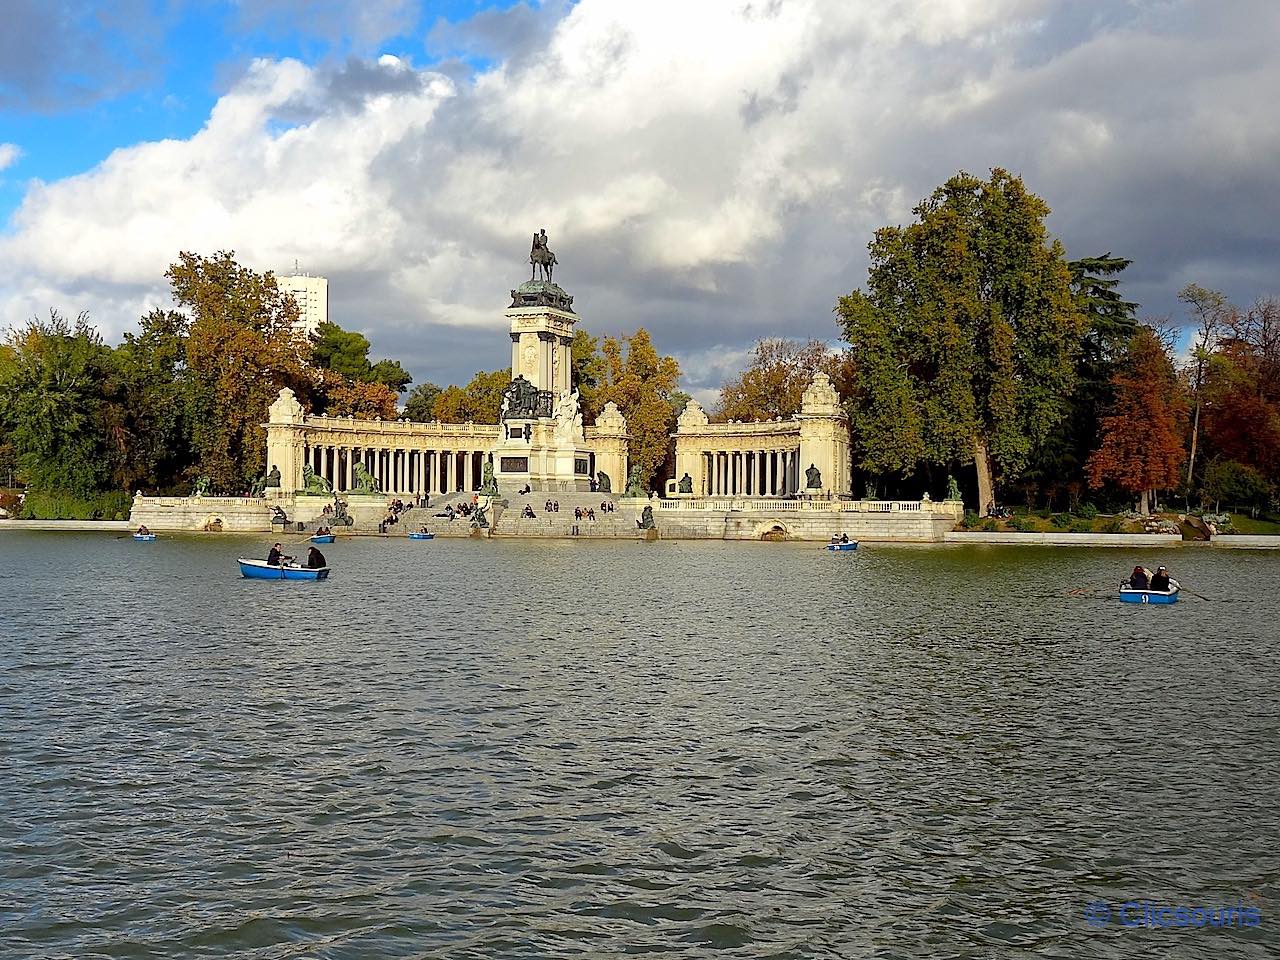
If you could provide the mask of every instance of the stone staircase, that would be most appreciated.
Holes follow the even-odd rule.
[[[640,513],[632,508],[620,506],[611,494],[535,491],[525,495],[507,495],[507,506],[501,510],[493,532],[493,537],[639,539],[642,534],[636,525]],[[574,519],[574,508],[595,509],[596,521]],[[607,515],[601,510],[601,501],[613,502],[618,508]],[[548,499],[559,503],[559,512],[549,512],[544,508]],[[532,519],[521,516],[526,505],[531,507],[536,516]]]
[[[472,493],[466,492],[432,496],[430,507],[415,507],[401,513],[397,523],[388,527],[384,535],[390,537],[405,537],[410,531],[417,532],[424,526],[437,536],[467,537],[471,532],[469,517],[452,520],[435,516],[451,504],[456,508],[459,504],[470,501]],[[334,528],[334,532],[339,535],[376,536],[380,534],[379,523],[384,513],[380,508],[378,519],[357,518],[355,523],[347,527],[339,526]],[[308,522],[306,526],[309,531],[324,523],[322,519]],[[394,499],[388,495],[387,501]]]

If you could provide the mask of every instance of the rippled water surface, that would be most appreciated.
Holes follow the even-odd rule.
[[[242,581],[233,558],[266,552],[260,538],[170,538],[142,545],[108,535],[0,533],[0,957],[563,958],[642,953],[673,957],[1275,957],[1280,946],[1280,599],[1280,555],[1188,549],[1157,556],[1127,551],[883,546],[843,555],[791,544],[347,540],[324,548],[336,572],[325,585]],[[1257,928],[1151,930],[1085,922],[1086,904],[1129,900],[1174,905],[1256,905],[1263,919]],[[1169,563],[1186,586],[1206,596],[1161,609],[1119,605],[1112,586],[1136,561]]]

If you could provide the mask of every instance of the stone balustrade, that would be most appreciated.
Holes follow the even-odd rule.
[[[785,513],[809,512],[830,513],[898,514],[902,513],[915,514],[926,513],[941,516],[953,516],[958,520],[963,514],[963,505],[958,501],[930,501],[811,499],[782,500],[769,498],[697,498],[693,499],[669,499],[656,502],[657,510],[665,512],[704,511],[721,513],[740,512]]]

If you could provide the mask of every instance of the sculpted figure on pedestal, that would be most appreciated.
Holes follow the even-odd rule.
[[[584,442],[583,419],[580,411],[578,392],[574,390],[567,390],[560,394],[554,413],[556,423],[555,434],[557,442],[567,445]]]
[[[686,471],[679,481],[678,486],[678,492],[682,494],[691,494],[693,491],[693,482],[690,474]]]
[[[554,253],[549,250],[547,234],[544,227],[539,233],[534,233],[529,262],[532,264],[531,281],[535,279],[540,267],[543,274],[543,279],[548,282],[552,281],[553,268],[558,262]]]
[[[354,485],[351,493],[359,495],[378,495],[382,492],[376,480],[363,463],[356,463],[354,467]]]
[[[332,486],[327,479],[315,473],[310,464],[304,464],[302,473],[303,493],[313,495],[326,495],[332,493]]]
[[[646,494],[643,486],[641,470],[638,465],[631,468],[625,493],[626,497],[645,497]]]
[[[493,457],[491,452],[485,460],[483,467],[482,478],[482,483],[478,492],[482,496],[493,497],[498,495],[498,488],[494,472]]]
[[[273,465],[266,476],[264,483],[264,488],[280,488],[281,484],[281,474],[278,466]]]
[[[656,525],[652,505],[646,505],[643,510],[641,517],[637,522],[639,529],[646,530],[655,529]]]
[[[331,515],[327,520],[327,525],[331,526],[336,525],[350,526],[353,525],[353,519],[348,515],[346,510],[347,504],[335,495],[333,509]]]
[[[812,464],[806,469],[806,489],[820,489],[822,486],[821,474],[816,465]]]
[[[611,493],[611,480],[608,474],[603,471],[597,471],[597,492],[607,493]]]

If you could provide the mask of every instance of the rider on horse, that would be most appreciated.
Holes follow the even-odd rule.
[[[548,282],[552,280],[553,267],[558,263],[553,252],[548,249],[546,232],[544,227],[540,233],[534,234],[529,261],[533,268],[531,275],[531,281],[536,278],[539,266],[543,269],[544,280]]]

